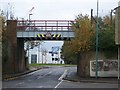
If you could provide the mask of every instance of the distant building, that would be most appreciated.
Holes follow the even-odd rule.
[[[64,61],[60,58],[60,54],[54,54],[54,56],[51,56],[51,53],[47,52],[46,55],[43,55],[41,51],[36,50],[36,52],[34,49],[30,49],[27,53],[27,55],[29,58],[28,57],[29,62],[28,60],[29,64],[36,63],[40,64],[38,63],[42,64],[40,63],[47,64],[64,64]]]

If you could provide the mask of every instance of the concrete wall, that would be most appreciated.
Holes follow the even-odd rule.
[[[86,53],[81,56],[79,62],[78,61],[78,66],[77,71],[79,76],[84,77],[86,77],[95,76],[91,74],[90,67],[90,62],[91,60],[95,60],[96,58],[96,53],[91,51],[91,52]],[[98,59],[101,60],[110,60],[111,58],[108,59],[108,57],[107,59],[103,52],[99,52]],[[115,60],[114,59],[116,60],[118,58],[114,57],[111,59]],[[81,71],[82,71],[82,72],[81,73]],[[93,74],[94,74],[94,73],[93,72]]]
[[[101,77],[117,77],[118,75],[118,61],[116,60],[98,60],[98,76]],[[96,67],[96,60],[92,60],[91,62],[90,60],[90,75],[91,77],[95,77]]]

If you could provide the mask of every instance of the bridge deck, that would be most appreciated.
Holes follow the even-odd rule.
[[[72,38],[74,37],[74,33],[72,29],[70,28],[72,27],[71,24],[73,21],[69,20],[37,20],[25,21],[21,20],[23,21],[18,21],[17,26],[17,38],[25,38],[40,39],[44,39],[48,40],[51,39],[49,40],[56,39],[61,39]]]

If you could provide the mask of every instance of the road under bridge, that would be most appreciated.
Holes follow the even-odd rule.
[[[8,20],[7,23],[7,32],[8,48],[8,59],[6,63],[7,63],[5,67],[7,68],[7,73],[16,73],[23,72],[27,70],[27,64],[25,59],[24,42],[26,40],[71,40],[69,39],[74,38],[74,33],[72,29],[72,23],[75,21],[69,20],[29,20],[31,21],[25,20]]]

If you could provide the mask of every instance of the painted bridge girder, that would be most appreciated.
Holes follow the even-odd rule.
[[[61,39],[68,38],[72,38],[74,37],[74,33],[72,29],[72,25],[71,24],[75,21],[69,20],[31,20],[29,21],[25,20],[21,20],[23,21],[18,21],[17,24],[17,38],[26,38],[41,39],[47,39],[45,40],[51,39],[49,40],[56,39]],[[57,35],[58,33],[59,37]],[[42,37],[43,36],[45,37]],[[55,36],[57,37],[54,37]]]

